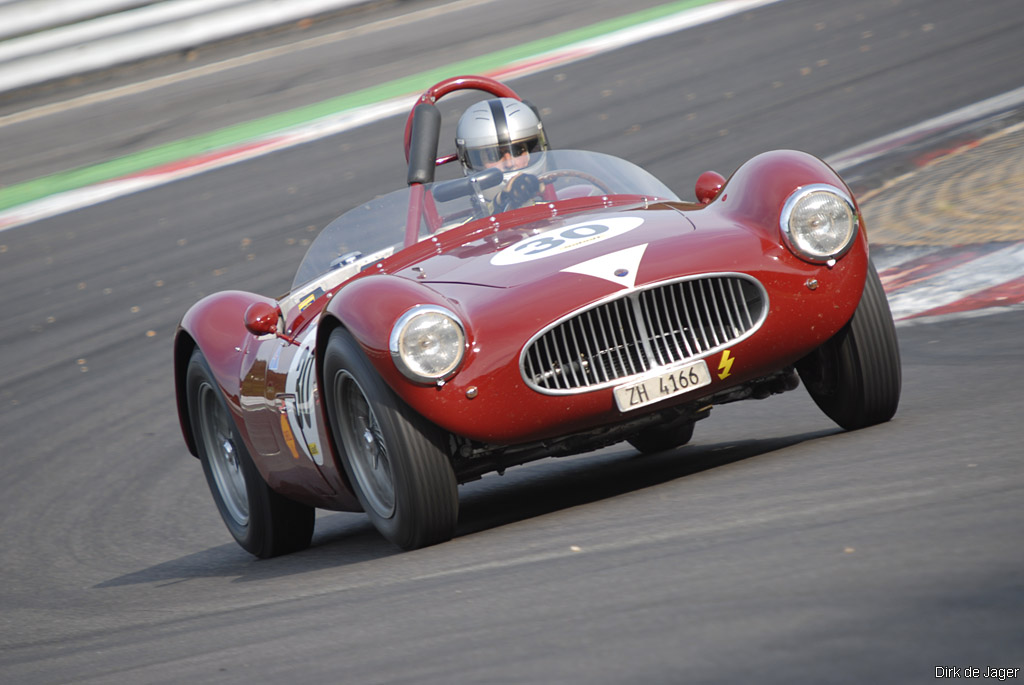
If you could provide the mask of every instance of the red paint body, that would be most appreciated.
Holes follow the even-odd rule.
[[[471,221],[373,261],[316,297],[303,309],[253,294],[231,291],[212,295],[199,302],[183,317],[176,342],[178,400],[186,442],[195,454],[183,399],[183,371],[194,345],[206,355],[261,475],[280,493],[319,507],[358,511],[331,437],[318,389],[310,396],[317,424],[302,438],[289,429],[286,413],[293,364],[307,348],[318,360],[331,328],[341,325],[354,335],[382,377],[415,411],[453,434],[492,446],[531,443],[621,422],[628,417],[616,408],[612,388],[567,395],[545,395],[528,387],[520,371],[520,355],[526,342],[543,328],[576,310],[624,291],[620,283],[562,270],[607,254],[647,245],[635,275],[635,287],[699,274],[735,273],[753,276],[768,293],[768,314],[756,333],[727,349],[733,362],[727,378],[716,377],[724,350],[705,356],[714,381],[701,391],[653,404],[637,413],[699,399],[786,368],[829,339],[850,319],[860,299],[868,267],[867,243],[862,225],[852,248],[831,267],[799,259],[783,242],[778,217],[789,194],[804,185],[825,183],[849,193],[845,184],[824,162],[798,151],[776,151],[757,156],[741,167],[716,194],[712,177],[704,177],[699,190],[708,204],[686,203],[630,194],[577,197]],[[468,349],[459,371],[443,385],[421,385],[406,378],[391,359],[388,340],[395,321],[413,305],[439,304],[456,313],[465,325]],[[507,267],[490,262],[497,252],[541,231],[616,217],[643,219],[639,228],[561,254]],[[281,336],[255,336],[245,328],[246,311],[255,302],[281,307],[283,314]],[[294,442],[314,444],[320,458],[289,447],[289,430]],[[266,325],[266,307],[255,308],[261,326]],[[422,204],[423,187],[409,194]]]

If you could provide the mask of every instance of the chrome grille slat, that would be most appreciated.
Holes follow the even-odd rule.
[[[634,375],[640,372],[643,367],[637,363],[627,346],[631,337],[626,335],[627,324],[630,324],[629,316],[630,310],[626,305],[625,300],[618,300],[612,303],[612,309],[615,313],[616,325],[616,330],[620,333],[617,346],[622,356],[627,362],[629,372],[628,375]],[[622,315],[624,310],[626,314],[626,321],[624,324]]]
[[[714,282],[710,282],[706,284],[715,323],[714,329],[718,338],[722,340],[729,340],[732,336],[728,329],[725,317],[723,315],[719,293]]]
[[[690,284],[686,284],[687,299],[683,301],[689,303],[692,317],[699,323],[702,321],[700,313],[699,289],[696,285]],[[706,349],[712,346],[706,332],[706,327],[703,325],[696,325],[690,324],[694,326],[689,330],[691,330],[700,349]]]
[[[624,372],[625,366],[622,355],[622,348],[617,342],[610,324],[610,320],[606,312],[604,316],[595,314],[597,321],[597,329],[600,333],[600,340],[602,348],[606,351],[605,355],[606,365],[606,380],[620,377]]]
[[[521,359],[521,371],[527,384],[540,392],[559,394],[585,391],[617,384],[628,378],[706,354],[733,344],[749,335],[760,326],[767,314],[767,296],[762,286],[751,277],[739,274],[715,274],[645,287],[586,308],[554,324],[533,338],[524,350]]]
[[[580,361],[583,374],[589,377],[592,382],[598,383],[602,382],[601,375],[601,365],[600,352],[595,353],[593,349],[599,349],[597,346],[597,341],[593,339],[592,333],[588,333],[588,328],[592,329],[590,325],[589,317],[590,311],[577,319],[579,332],[579,336],[583,341],[583,354]],[[591,342],[595,343],[592,350]]]
[[[746,324],[743,319],[743,314],[740,308],[736,295],[735,283],[728,283],[728,292],[729,300],[732,306],[732,311],[736,314],[738,321],[737,329],[742,329]]]
[[[753,325],[754,318],[752,314],[749,309],[748,304],[742,292],[740,294],[740,300],[743,304],[746,315],[751,324],[749,325]]]
[[[672,327],[665,318],[666,310],[666,291],[662,289],[656,289],[644,294],[649,294],[648,305],[645,309],[650,311],[649,315],[655,322],[659,333],[654,336],[658,344],[654,347],[658,352],[658,363],[665,366],[671,359],[679,357],[670,350],[670,342]]]
[[[600,318],[601,324],[602,340],[605,348],[609,350],[609,361],[612,365],[613,372],[612,377],[618,377],[624,374],[627,367],[621,344],[617,343],[614,333],[614,328],[610,314],[617,314],[616,309],[612,307],[607,315]]]
[[[714,347],[721,344],[714,324],[706,293],[707,282],[703,281],[698,281],[696,287],[700,294],[702,307],[706,317],[704,327],[714,339]]]
[[[676,299],[682,306],[686,321],[686,325],[682,332],[684,339],[688,340],[688,349],[690,356],[694,356],[702,347],[699,340],[697,338],[696,329],[693,324],[693,320],[687,303],[686,294],[689,290],[684,283],[679,285],[680,297]]]
[[[657,306],[657,318],[662,331],[661,335],[664,342],[664,348],[665,358],[661,361],[662,365],[670,364],[675,360],[684,358],[685,354],[678,344],[677,335],[679,328],[671,318],[671,307],[670,303],[674,298],[669,289],[657,289],[650,292],[655,293],[654,302]]]
[[[673,296],[670,300],[672,318],[674,327],[677,332],[675,336],[679,350],[680,358],[687,358],[693,356],[696,348],[691,342],[686,333],[687,329],[686,318],[680,311],[680,304],[682,300],[683,289],[681,284],[675,284],[673,287]]]
[[[595,375],[600,377],[600,382],[606,382],[610,379],[617,377],[618,373],[615,363],[615,352],[614,345],[607,337],[604,322],[605,317],[600,310],[590,310],[583,315],[581,319],[585,320],[590,331],[597,351],[594,356]]]
[[[583,362],[586,371],[592,382],[600,383],[607,379],[604,373],[603,364],[603,351],[593,333],[593,327],[590,314],[579,318],[581,335],[584,339],[584,345],[586,358]]]
[[[552,377],[559,384],[561,388],[568,388],[572,386],[565,377],[564,370],[561,365],[557,363],[558,357],[552,350],[551,347],[553,343],[550,339],[546,339],[542,351],[546,358],[547,363],[543,364],[544,359],[539,359],[538,362],[544,365],[541,368],[551,369]],[[542,349],[538,348],[539,353]]]
[[[721,329],[723,334],[726,339],[733,337],[735,328],[729,309],[725,304],[724,291],[722,283],[718,281],[710,285],[716,294],[716,314],[721,323]]]
[[[641,293],[641,304],[639,308],[641,317],[647,330],[651,331],[656,329],[655,323],[651,319],[652,313],[657,309],[654,307],[646,306],[646,303],[642,301],[646,299],[647,293]],[[651,347],[658,364],[663,363],[659,348],[657,344],[652,344]]]
[[[564,346],[567,352],[565,360],[566,367],[571,371],[575,387],[579,387],[580,381],[576,371],[580,355],[574,324],[576,320],[571,320],[568,327],[563,328]]]

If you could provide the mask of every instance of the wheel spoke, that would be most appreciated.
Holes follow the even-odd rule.
[[[198,396],[199,413],[201,436],[213,478],[222,501],[229,515],[238,525],[243,526],[248,523],[249,515],[248,496],[241,461],[231,428],[230,419],[217,396],[218,390],[208,383],[204,383],[199,389]]]
[[[342,327],[331,332],[323,356],[326,409],[349,485],[376,528],[388,539],[403,549],[414,549],[451,539],[455,531],[458,515],[458,489],[450,457],[441,445],[443,431],[412,411],[391,388],[366,356],[357,340]]]
[[[394,515],[395,507],[394,480],[383,433],[371,407],[358,383],[345,371],[339,371],[335,384],[336,403],[344,417],[341,422],[343,441],[350,465],[368,506],[384,519]]]

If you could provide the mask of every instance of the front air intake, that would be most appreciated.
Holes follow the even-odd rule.
[[[767,293],[753,277],[742,274],[717,274],[646,286],[570,314],[539,333],[525,347],[520,360],[521,374],[529,387],[546,394],[566,394],[608,387],[658,368],[695,358],[731,345],[748,336],[760,326],[767,313]]]

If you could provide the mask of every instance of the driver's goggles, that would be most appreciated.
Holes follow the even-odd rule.
[[[507,145],[498,145],[479,148],[467,148],[465,162],[468,167],[475,170],[482,170],[494,165],[502,160],[506,154],[514,158],[540,151],[542,147],[538,137],[513,142]]]

